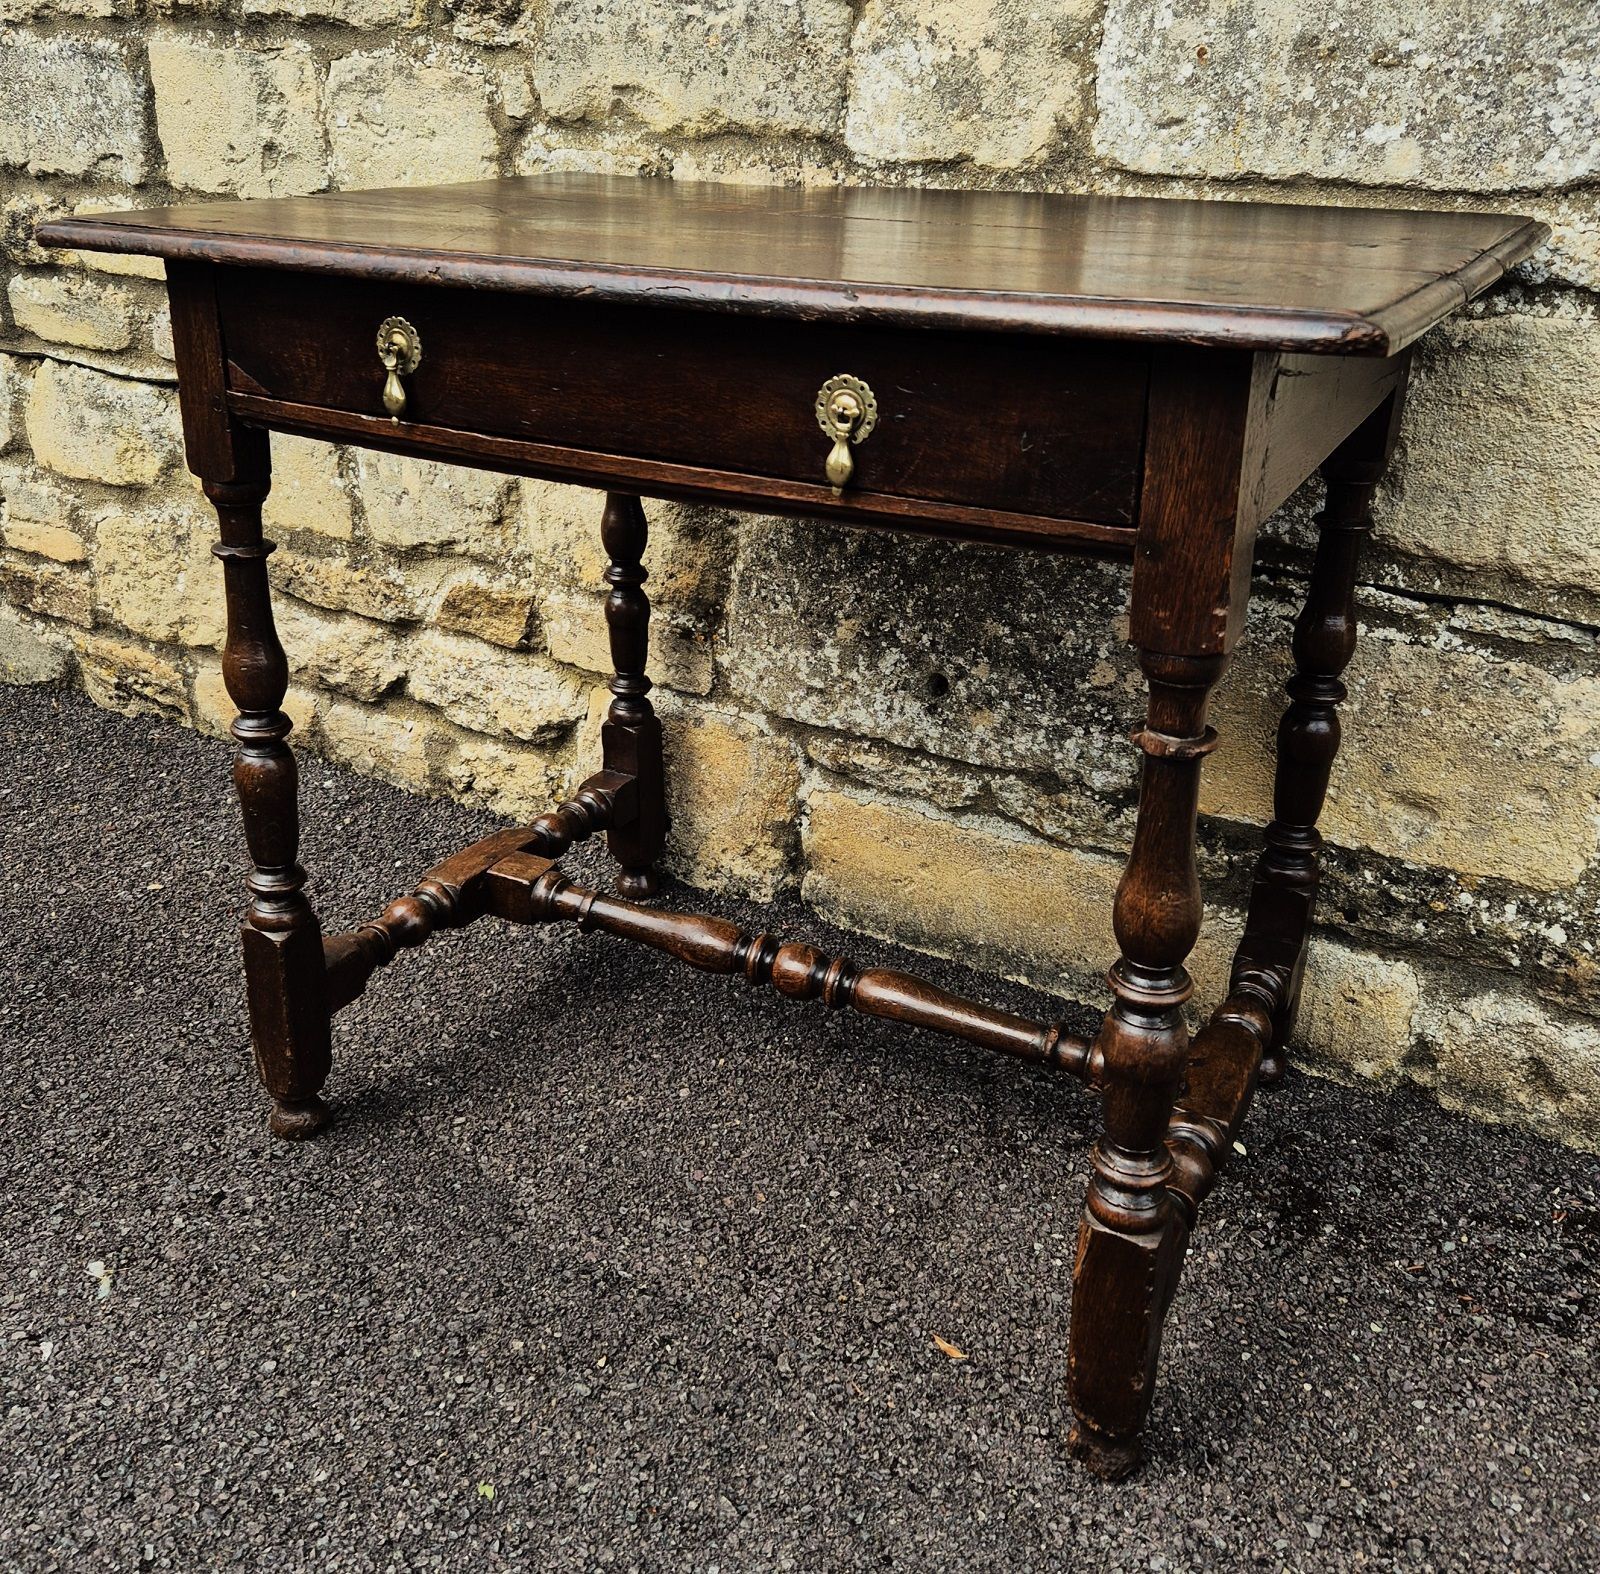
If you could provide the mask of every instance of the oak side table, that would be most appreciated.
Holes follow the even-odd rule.
[[[1078,1241],[1068,1358],[1074,1453],[1103,1476],[1136,1466],[1164,1319],[1199,1204],[1212,1187],[1257,1085],[1281,1078],[1317,892],[1320,811],[1339,739],[1340,678],[1355,645],[1354,586],[1374,490],[1394,441],[1412,342],[1538,246],[1545,226],[1515,217],[1139,199],[889,190],[777,190],[570,175],[81,216],[42,226],[43,243],[165,258],[188,463],[219,513],[228,620],[223,672],[238,710],[236,780],[252,864],[242,938],[255,1057],[279,1137],[307,1137],[324,1125],[331,1019],[399,949],[482,916],[605,930],[793,997],[932,1028],[1075,1075],[1101,1094],[1105,1111]],[[1114,908],[1113,1004],[1092,1042],[954,996],[912,976],[866,967],[718,920],[645,906],[668,830],[660,729],[649,698],[642,494],[1132,562],[1131,637],[1149,686],[1137,828]],[[303,888],[284,655],[273,628],[261,517],[272,430],[602,488],[613,675],[601,770],[552,812],[458,852],[361,928],[325,937]],[[1328,492],[1278,745],[1276,794],[1227,997],[1191,1043],[1182,1016],[1202,909],[1193,852],[1199,769],[1215,741],[1206,703],[1244,624],[1257,525],[1320,465]],[[576,885],[555,862],[569,846],[603,829],[620,867],[618,897]]]

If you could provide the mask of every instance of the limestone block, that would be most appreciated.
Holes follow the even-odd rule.
[[[23,433],[22,411],[33,376],[32,362],[13,355],[0,354],[0,453],[5,452]]]
[[[288,17],[300,20],[331,21],[355,29],[373,29],[390,26],[418,27],[424,19],[426,7],[420,0],[242,0],[242,11],[245,16]]]
[[[585,714],[587,701],[583,689],[566,674],[536,655],[512,652],[435,629],[424,629],[416,634],[406,647],[410,665],[409,692],[413,698],[438,708],[453,721],[473,731],[531,742],[552,742]]]
[[[221,645],[225,630],[222,572],[210,550],[216,531],[204,517],[165,512],[144,514],[111,512],[96,521],[92,559],[99,608],[108,619],[129,631],[155,641],[203,647]]]
[[[1116,954],[1110,906],[1123,867],[1119,860],[1026,836],[1005,822],[978,816],[956,820],[917,805],[819,786],[806,794],[803,896],[807,903],[841,924],[1086,999],[1101,1000],[1107,992],[1098,980]]]
[[[536,44],[545,9],[545,0],[445,0],[453,36],[464,41],[500,48],[509,47],[531,50]]]
[[[84,562],[88,555],[74,494],[39,471],[9,465],[0,470],[0,540],[12,550],[43,557],[64,564]]]
[[[57,681],[66,677],[70,664],[65,645],[49,625],[22,616],[10,606],[0,603],[0,684],[27,685]]]
[[[40,364],[29,393],[26,422],[29,439],[38,462],[63,475],[119,486],[145,486],[157,481],[179,462],[181,442],[175,395],[171,390],[111,376],[83,367],[47,360]]]
[[[378,708],[343,699],[330,699],[317,713],[314,740],[315,751],[351,769],[423,793],[434,785],[432,758],[448,747],[448,734],[433,717],[416,709],[387,704]]]
[[[887,161],[945,161],[964,159],[984,168],[1010,169],[1037,157],[1053,145],[1059,121],[1076,119],[1092,69],[1097,0],[866,0],[855,35],[845,139],[852,152],[866,158]]]
[[[710,0],[690,8],[666,0],[551,0],[533,76],[546,114],[556,120],[604,120],[619,108],[653,130],[700,136],[733,128],[771,134],[828,135],[837,129],[844,98],[853,8],[844,0]]]
[[[78,568],[32,558],[0,557],[0,601],[9,601],[14,607],[86,628],[94,624],[93,589],[88,575]]]
[[[133,342],[136,308],[128,290],[63,272],[43,273],[20,273],[11,280],[7,293],[13,317],[19,328],[44,340],[97,350],[121,350]]]
[[[1328,0],[1313,13],[1290,0],[1110,0],[1098,60],[1099,115],[1093,145],[1102,158],[1134,171],[1185,176],[1314,178],[1474,192],[1567,187],[1600,174],[1600,96],[1594,92],[1593,62],[1600,49],[1600,14],[1585,0],[1486,9],[1458,0],[1418,6],[1409,0]]]
[[[173,662],[130,642],[94,635],[75,633],[70,637],[77,653],[79,678],[88,697],[100,707],[127,715],[154,714],[182,720],[188,720],[188,694],[183,673]]]
[[[142,53],[118,40],[62,33],[36,34],[0,28],[0,100],[7,108],[0,116],[0,164],[26,168],[30,173],[105,177],[137,185],[150,169],[146,142]]]
[[[269,530],[304,531],[348,541],[353,533],[353,503],[342,476],[340,448],[325,442],[276,433],[271,438],[272,485],[263,509],[263,521]]]
[[[1570,887],[1595,854],[1600,769],[1600,678],[1562,679],[1525,661],[1492,659],[1476,652],[1409,644],[1382,631],[1368,630],[1351,665],[1343,740],[1320,828],[1334,842],[1474,875],[1497,876],[1546,892]],[[1212,710],[1222,741],[1202,773],[1201,812],[1245,820],[1270,818],[1273,746],[1288,663],[1276,639],[1269,651],[1253,645],[1226,675]]]
[[[664,861],[671,870],[698,885],[770,899],[786,882],[795,842],[800,760],[794,746],[758,721],[730,713],[664,702],[660,707],[664,724],[668,805],[673,825]]]
[[[565,799],[571,773],[548,749],[533,745],[511,743],[463,732],[440,770],[449,790],[461,800],[480,805],[507,818],[526,823]]]
[[[0,0],[0,23],[59,18],[89,18],[100,19],[130,15],[135,9],[135,0]]]
[[[525,580],[502,581],[471,570],[447,578],[431,618],[440,627],[513,649],[527,646],[536,618],[536,598]]]
[[[392,49],[346,55],[329,67],[325,96],[326,119],[335,183],[344,188],[372,188],[472,180],[497,174],[500,142],[490,111],[489,83],[480,69],[466,62],[423,63]]]
[[[1600,322],[1565,317],[1502,316],[1483,321],[1451,321],[1423,340],[1407,405],[1396,463],[1397,493],[1380,512],[1377,539],[1382,545],[1489,577],[1521,581],[1554,611],[1562,611],[1561,591],[1570,585],[1600,595],[1600,350]]]
[[[502,560],[514,540],[515,528],[507,513],[512,484],[503,477],[485,472],[369,450],[357,450],[355,468],[369,536],[396,548],[459,552]]]
[[[302,682],[342,691],[356,699],[374,703],[400,686],[406,671],[398,640],[386,625],[355,616],[332,616],[287,597],[278,597],[274,608],[279,637],[287,656],[292,674]]]
[[[1600,1151],[1600,1029],[1591,1022],[1561,1017],[1536,1001],[1509,991],[1489,990],[1459,1001],[1439,1000],[1430,1005],[1427,1038],[1434,1064],[1422,1076],[1443,1104],[1483,1117],[1514,1120],[1558,1140]]]
[[[158,132],[171,181],[180,187],[250,196],[293,195],[319,190],[327,183],[318,108],[319,71],[310,47],[292,42],[264,52],[243,48],[236,42],[214,43],[163,27],[149,39],[149,54]]]
[[[1095,796],[1129,792],[1136,777],[1136,753],[1127,743],[1128,730],[1144,713],[1143,685],[1119,627],[1127,597],[1127,569],[1083,559],[879,536],[815,522],[750,521],[740,533],[740,554],[729,598],[721,666],[735,692],[755,705],[796,721],[976,765],[1054,772],[1071,790]]]
[[[1404,961],[1361,951],[1320,935],[1314,937],[1308,958],[1299,1017],[1293,1043],[1310,1054],[1313,1065],[1363,1079],[1391,1080],[1400,1074],[1414,1040],[1422,987],[1415,969]]]
[[[268,561],[273,585],[306,602],[332,610],[344,610],[381,621],[404,622],[420,620],[434,593],[438,578],[427,571],[437,565],[411,563],[405,571],[377,557],[359,561],[339,552],[316,554],[280,547]]]
[[[556,592],[545,599],[540,617],[548,652],[556,661],[605,677],[613,671],[603,598],[596,594]],[[686,693],[709,694],[713,679],[712,643],[705,634],[658,614],[651,619],[648,673],[657,684]]]
[[[648,576],[646,588],[654,604],[705,613],[718,604],[725,593],[739,531],[738,517],[716,508],[649,499],[643,504],[649,533],[644,563]],[[526,479],[520,485],[526,542],[542,569],[572,586],[604,594],[603,575],[608,562],[599,537],[605,498],[594,490]]]

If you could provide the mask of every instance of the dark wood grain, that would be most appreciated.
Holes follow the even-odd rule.
[[[669,823],[666,806],[662,729],[648,696],[653,686],[647,672],[650,601],[643,587],[648,575],[641,563],[648,539],[647,522],[638,497],[628,494],[608,493],[601,523],[601,541],[609,559],[605,577],[610,590],[604,603],[614,672],[609,684],[612,699],[601,727],[603,756],[607,769],[628,776],[633,788],[629,814],[613,818],[608,834],[609,848],[620,865],[619,888],[629,896],[653,895],[658,885],[657,862],[665,846]]]
[[[251,863],[242,942],[252,1043],[258,1074],[273,1102],[268,1122],[276,1135],[294,1140],[315,1134],[328,1118],[320,1093],[332,1060],[320,922],[304,888],[308,877],[299,862],[298,767],[287,741],[293,725],[282,708],[289,677],[288,663],[275,629],[266,564],[273,545],[263,538],[261,508],[271,483],[267,435],[232,420],[222,398],[222,348],[211,269],[176,266],[168,283],[188,459],[218,517],[227,622],[222,664],[225,687],[239,711],[230,728],[237,747],[233,773]]]
[[[1001,512],[1132,525],[1147,381],[1140,358],[1099,346],[1001,340],[992,336],[712,319],[679,310],[581,302],[517,301],[440,289],[386,289],[331,280],[308,295],[301,278],[252,269],[220,271],[218,283],[232,388],[253,396],[383,418],[383,372],[373,345],[379,321],[397,313],[415,326],[423,343],[422,363],[406,382],[405,425],[452,427],[557,447],[683,463],[701,471],[748,471],[825,490],[824,462],[831,446],[814,415],[818,389],[840,371],[865,379],[880,401],[877,427],[856,449],[852,490],[948,504],[980,499]]]
[[[1277,1076],[1298,999],[1317,890],[1320,812],[1338,744],[1342,673],[1354,647],[1356,562],[1407,382],[1407,343],[1530,251],[1543,226],[1487,215],[901,191],[773,192],[575,176],[190,208],[52,223],[47,241],[166,255],[188,460],[219,512],[228,609],[224,675],[239,709],[237,779],[253,866],[244,931],[252,1036],[279,1135],[304,1136],[321,1126],[331,1017],[400,952],[484,915],[604,930],[787,995],[935,1030],[1081,1076],[1105,1104],[1079,1236],[1068,1352],[1073,1452],[1104,1476],[1134,1467],[1186,1243],[1258,1085]],[[1148,685],[1137,829],[1114,905],[1113,1005],[1093,1041],[972,1002],[907,973],[868,968],[711,917],[646,908],[668,832],[661,730],[650,700],[645,494],[1048,549],[1133,556],[1131,632]],[[273,628],[260,514],[268,483],[267,428],[599,487],[613,674],[600,772],[549,813],[455,853],[369,923],[323,940],[297,857],[296,774],[282,705],[289,667]],[[1203,917],[1193,841],[1209,696],[1245,623],[1257,526],[1319,464],[1329,488],[1279,744],[1275,805],[1226,999],[1190,1044],[1186,961]],[[827,486],[813,405],[821,383],[846,371],[873,385],[880,413],[842,496]],[[424,344],[397,420],[384,407],[375,329],[393,313],[412,320]],[[622,898],[571,883],[551,860],[602,830],[621,868]]]
[[[1403,383],[1333,454],[1323,467],[1327,483],[1326,505],[1318,518],[1318,542],[1306,599],[1292,636],[1296,671],[1287,684],[1290,702],[1278,729],[1273,819],[1266,830],[1249,903],[1245,933],[1232,972],[1233,987],[1266,982],[1276,1003],[1260,1077],[1269,1086],[1283,1076],[1287,1044],[1295,1024],[1318,888],[1321,838],[1317,828],[1341,740],[1339,706],[1347,696],[1342,676],[1357,647],[1356,584],[1362,550],[1372,530],[1372,499],[1397,439],[1404,394]]]
[[[796,317],[913,326],[948,326],[1317,352],[1390,355],[1500,277],[1549,233],[1533,220],[1499,215],[1132,198],[865,188],[777,189],[563,173],[455,185],[188,206],[58,220],[40,228],[43,243],[384,280]]]
[[[709,973],[744,976],[751,985],[768,986],[790,999],[822,1001],[829,1009],[849,1008],[861,1014],[939,1032],[1009,1055],[1084,1078],[1093,1067],[1089,1043],[1060,1024],[1040,1024],[973,1002],[909,973],[865,967],[797,942],[785,942],[714,916],[657,910],[572,882],[551,860],[527,853],[512,853],[487,871],[485,899],[496,915],[518,923],[571,922],[584,931],[599,930],[643,944]]]

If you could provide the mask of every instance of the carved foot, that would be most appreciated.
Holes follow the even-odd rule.
[[[654,868],[625,868],[620,872],[617,882],[619,893],[631,899],[640,899],[654,896],[659,888],[659,878]]]
[[[320,1097],[314,1095],[308,1100],[294,1104],[275,1099],[268,1120],[269,1131],[277,1138],[290,1141],[306,1140],[318,1134],[327,1124],[330,1118],[329,1107]]]
[[[1068,1450],[1071,1456],[1097,1477],[1108,1482],[1123,1481],[1140,1468],[1143,1460],[1142,1452],[1137,1442],[1120,1442],[1104,1437],[1080,1419],[1068,1435]]]
[[[1257,1079],[1258,1087],[1276,1087],[1282,1083],[1286,1070],[1286,1058],[1281,1050],[1273,1050],[1264,1054],[1259,1067]]]

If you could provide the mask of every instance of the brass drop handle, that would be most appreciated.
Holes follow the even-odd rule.
[[[415,372],[422,357],[422,347],[417,330],[406,320],[398,316],[385,319],[378,330],[377,341],[378,355],[386,373],[382,396],[384,407],[396,423],[406,409],[407,396],[401,378]]]
[[[840,496],[854,474],[855,465],[850,450],[852,445],[864,441],[874,428],[877,418],[877,402],[871,388],[863,381],[845,373],[828,380],[819,391],[815,406],[818,423],[825,434],[834,440],[824,466],[825,474],[835,496]]]

